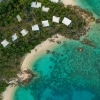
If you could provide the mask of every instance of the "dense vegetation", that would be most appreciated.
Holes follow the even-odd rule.
[[[3,3],[0,3],[0,42],[6,38],[9,42],[10,40],[10,44],[7,48],[3,48],[2,44],[1,46],[0,44],[0,92],[4,90],[5,84],[2,84],[3,81],[1,80],[7,80],[11,78],[11,77],[15,77],[19,69],[20,71],[20,66],[22,59],[22,57],[32,49],[38,44],[50,37],[54,34],[58,33],[66,36],[66,35],[70,34],[73,38],[73,35],[77,34],[77,32],[81,32],[83,27],[87,24],[85,22],[84,20],[79,13],[76,13],[75,10],[71,9],[71,6],[63,7],[65,6],[61,3],[57,3],[57,4],[49,2],[49,0],[39,0],[44,6],[49,7],[50,7],[50,9],[48,13],[44,12],[41,11],[41,8],[37,9],[33,9],[30,5],[32,1],[37,1],[35,0],[9,0]],[[72,20],[72,24],[69,26],[68,27],[62,24],[61,22],[64,17],[67,17]],[[53,15],[58,16],[60,16],[61,19],[59,24],[52,23],[52,17]],[[51,27],[46,28],[42,28],[41,21],[44,20],[49,20],[50,26]],[[31,29],[31,25],[35,25],[33,24],[39,24],[40,30],[39,32],[33,32]],[[27,29],[29,32],[29,34],[27,36],[23,37],[21,36],[20,32],[23,28]],[[18,37],[17,41],[13,42],[11,41],[11,37],[13,33],[17,33]],[[16,18],[16,14],[17,16],[18,14],[21,16],[22,20],[23,21],[19,23]]]

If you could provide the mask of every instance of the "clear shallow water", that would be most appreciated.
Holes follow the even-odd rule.
[[[80,41],[68,40],[67,41],[62,43],[62,45],[59,45],[59,47],[55,49],[53,53],[47,54],[43,56],[37,60],[32,68],[32,69],[40,74],[40,77],[33,81],[25,87],[21,87],[17,89],[15,94],[14,96],[14,100],[100,100],[100,24],[94,24],[89,31],[86,36],[83,37],[90,40],[95,44],[95,47],[90,47],[92,46],[82,44]],[[83,48],[83,52],[78,52],[78,47],[82,47]],[[99,2],[99,0],[91,0],[92,1],[97,1],[97,5]],[[89,1],[91,1],[90,0],[86,0]]]
[[[54,50],[54,52],[50,54],[48,54],[40,58],[36,61],[35,65],[32,70],[33,70],[37,71],[40,75],[40,77],[33,82],[31,82],[28,86],[19,88],[16,92],[15,95],[14,100],[93,100],[93,98],[95,98],[94,100],[100,100],[100,49],[98,48],[94,48],[87,45],[84,45],[82,44],[78,41],[70,40],[66,40],[68,41],[64,43]],[[78,52],[77,49],[78,47],[82,47],[84,49],[83,52]]]

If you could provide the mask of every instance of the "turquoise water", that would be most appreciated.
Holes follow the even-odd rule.
[[[78,5],[87,10],[91,12],[92,14],[93,12],[93,14],[96,18],[100,18],[100,0],[74,0]]]
[[[91,41],[92,41],[95,46],[95,47],[90,46],[88,45],[82,44],[80,40],[79,41],[71,40],[68,39],[58,46],[60,47],[55,48],[50,54],[47,54],[39,58],[38,59],[35,63],[34,66],[32,64],[32,70],[38,72],[39,76],[37,79],[31,81],[31,83],[24,87],[21,87],[16,90],[13,100],[100,100],[100,24],[96,24],[92,25],[86,36],[83,37]],[[91,7],[91,11],[95,12],[95,14],[99,16],[100,11],[98,8],[94,8],[99,4],[100,0],[83,0],[84,1],[83,4],[87,4]],[[78,50],[79,47],[83,48],[83,50],[84,51],[80,52]],[[93,2],[95,2],[94,4],[93,6]],[[83,7],[83,6],[84,5],[80,6]]]

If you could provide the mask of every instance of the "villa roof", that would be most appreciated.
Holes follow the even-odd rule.
[[[64,18],[62,22],[64,24],[68,26],[69,25],[71,24],[69,23],[73,22],[69,19],[65,17]]]
[[[43,6],[42,7],[42,11],[47,12],[48,12],[50,8]]]
[[[43,28],[44,27],[48,27],[49,25],[49,24],[48,20],[44,20],[46,21],[42,21]]]
[[[28,31],[25,29],[24,29],[19,33],[23,34],[21,35],[24,36],[28,34]]]
[[[40,8],[41,7],[41,3],[39,2],[32,2],[31,5],[31,7],[36,8]]]
[[[4,46],[2,47],[6,47],[9,43],[6,39],[1,42],[1,44]]]
[[[32,30],[34,31],[38,31],[39,29],[39,28],[38,24],[36,24],[32,26]]]
[[[16,17],[18,21],[19,22],[23,20],[21,18],[20,15],[17,15]]]
[[[58,0],[50,0],[51,2],[58,3],[60,1]]]
[[[14,41],[18,38],[16,34],[16,33],[12,35],[12,41]]]
[[[59,23],[60,17],[53,16],[52,22]]]

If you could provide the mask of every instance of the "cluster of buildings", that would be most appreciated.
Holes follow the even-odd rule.
[[[42,11],[47,12],[48,12],[50,8],[43,6],[42,5],[40,2],[32,2],[31,5],[32,8],[42,8]],[[67,26],[69,26],[72,21],[66,17],[64,17],[62,21],[63,24]],[[52,22],[57,23],[59,24],[60,22],[60,17],[56,16],[53,16],[52,18]],[[1,44],[3,47],[7,47],[8,46],[10,42],[5,39],[1,42]],[[40,29],[38,24],[33,25],[31,27],[33,32],[34,31],[39,31]],[[49,27],[50,25],[48,20],[44,20],[43,22],[42,20],[42,26],[45,27]],[[21,36],[26,36],[28,33],[29,32],[25,29],[24,29],[19,32],[23,35]],[[12,41],[14,41],[18,39],[18,37],[16,33],[15,32],[12,36]],[[16,17],[19,23],[20,22],[22,21],[22,20],[20,16],[21,15],[17,15]],[[57,3],[60,1],[58,0],[49,0],[52,2]]]

